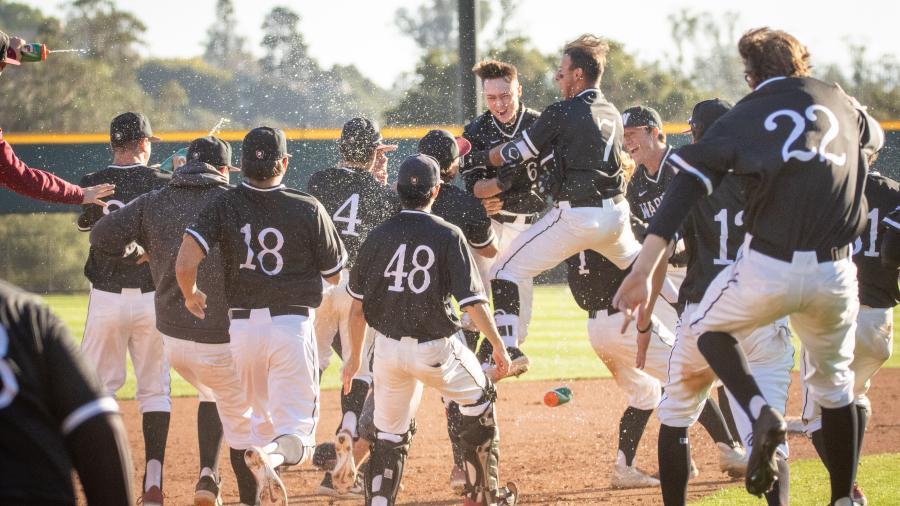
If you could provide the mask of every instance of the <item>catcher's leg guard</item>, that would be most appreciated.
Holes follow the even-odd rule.
[[[460,434],[462,419],[462,415],[460,412],[459,406],[456,402],[450,401],[447,405],[446,410],[448,435],[450,440],[454,464],[457,468],[464,469],[464,463],[460,438]]]
[[[483,413],[477,416],[462,415],[460,438],[465,464],[467,487],[466,492],[467,502],[488,506],[495,504],[500,495],[499,486],[499,433],[496,425],[493,402],[489,402]]]
[[[409,433],[401,435],[378,432],[367,470],[365,483],[366,491],[366,506],[389,506],[394,504],[398,493],[405,463],[408,454],[410,439]]]
[[[369,392],[369,383],[363,380],[357,379],[352,380],[351,389],[348,394],[341,393],[341,398],[342,420],[337,432],[346,431],[350,433],[355,441],[359,436],[359,423],[365,402]]]

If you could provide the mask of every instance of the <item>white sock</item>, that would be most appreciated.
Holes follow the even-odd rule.
[[[205,476],[209,476],[214,478],[214,474],[211,468],[205,467],[201,469],[200,476],[201,478]]]
[[[162,466],[160,462],[154,458],[146,462],[144,489],[145,492],[154,486],[159,486],[161,489],[161,476]]]

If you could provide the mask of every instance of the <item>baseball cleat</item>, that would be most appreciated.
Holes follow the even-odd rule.
[[[485,367],[485,373],[494,383],[504,378],[513,376],[517,377],[527,372],[530,366],[530,360],[518,347],[506,347],[511,360],[509,371],[505,376],[500,376],[492,359]]]
[[[699,476],[700,472],[695,462],[692,457],[690,465],[689,478],[689,480],[693,480]]]
[[[455,495],[462,495],[465,493],[466,485],[466,478],[465,471],[458,467],[454,466],[450,474],[450,487]]]
[[[222,502],[220,494],[220,480],[209,475],[200,476],[195,488],[194,501],[194,506],[222,506]]]
[[[331,474],[335,490],[342,494],[347,492],[356,483],[357,473],[353,455],[353,438],[347,431],[341,431],[336,437],[335,442],[336,460],[334,468],[331,472]]]
[[[753,438],[752,449],[749,457],[745,482],[745,487],[750,494],[761,496],[770,490],[777,479],[778,470],[775,453],[779,445],[785,443],[786,431],[786,424],[782,416],[767,404],[762,409],[759,416],[753,425]]]
[[[316,446],[312,458],[312,465],[322,471],[330,471],[335,468],[336,458],[336,454],[334,442],[323,442]]]
[[[147,489],[144,493],[138,502],[144,506],[163,506],[164,498],[163,494],[159,486],[154,485]]]
[[[497,496],[499,506],[515,506],[518,500],[519,494],[518,488],[515,482],[508,482],[506,486],[499,489]]]
[[[851,498],[855,504],[862,506],[868,506],[868,501],[866,497],[858,483],[854,482],[853,487],[851,493]]]
[[[641,471],[635,466],[628,466],[618,461],[614,466],[611,481],[611,487],[618,489],[630,489],[637,488],[656,487],[660,486],[660,481]]]
[[[267,454],[259,447],[252,446],[245,451],[245,462],[257,482],[257,497],[259,506],[287,506],[287,493],[283,483],[270,462]]]
[[[733,478],[740,478],[746,475],[748,457],[745,451],[739,447],[732,447],[724,443],[719,442],[717,446],[719,453],[719,467],[721,471],[726,473]]]
[[[347,491],[342,493],[335,489],[333,482],[332,476],[330,472],[326,472],[324,477],[317,490],[318,494],[334,497],[341,497],[348,498],[365,496],[365,490],[361,475],[357,473],[357,481]]]
[[[787,432],[791,434],[800,434],[805,433],[806,429],[806,425],[801,417],[795,417],[786,417],[785,419],[787,426]]]

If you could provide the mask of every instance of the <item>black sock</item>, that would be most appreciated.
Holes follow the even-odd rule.
[[[229,453],[232,466],[236,479],[241,503],[251,505],[256,503],[256,482],[254,476],[247,466],[244,458],[245,450],[240,450],[229,447]]]
[[[707,361],[712,369],[732,394],[740,406],[750,419],[754,423],[761,407],[766,404],[763,396],[751,373],[744,354],[735,338],[727,333],[719,332],[706,332],[699,337],[697,344],[699,350]],[[762,402],[753,402],[754,411],[751,407],[751,401],[758,397]]]
[[[726,423],[718,406],[711,398],[708,398],[700,415],[698,421],[716,443],[723,443],[729,446],[735,446],[733,438],[726,425]]]
[[[223,433],[222,425],[219,416],[215,402],[200,402],[198,406],[197,421],[200,465],[201,470],[205,468],[211,469],[213,473],[218,474],[218,463]]]
[[[774,484],[772,490],[765,494],[765,496],[768,506],[785,506],[789,504],[789,465],[780,454],[776,456],[778,469],[777,480]]]
[[[170,419],[170,412],[147,412],[142,414],[142,428],[145,447],[145,463],[155,459],[160,463],[161,469],[163,466],[165,453]],[[142,491],[147,489],[145,474],[141,487]],[[162,485],[162,469],[160,472],[160,488]]]
[[[870,413],[868,408],[859,404],[855,405],[857,413],[857,465],[860,458],[863,444],[864,437],[867,426]]]
[[[446,410],[448,434],[450,441],[454,465],[460,469],[465,469],[464,458],[460,438],[461,424],[463,419],[459,409],[459,405],[455,402],[450,402]]]
[[[466,345],[473,353],[477,351],[477,346],[480,335],[480,333],[476,331],[472,331],[464,330],[463,332],[465,337]]]
[[[673,427],[662,424],[660,428],[658,446],[658,454],[660,478],[664,506],[682,506],[686,504],[687,489],[690,471],[690,447],[686,427]]]
[[[642,410],[629,406],[622,415],[619,426],[619,442],[618,449],[624,454],[627,467],[632,466],[636,451],[646,426],[653,410]]]
[[[830,473],[830,469],[828,459],[824,438],[823,431],[820,429],[810,434],[811,441],[818,455],[824,466]]]
[[[740,434],[736,426],[733,413],[731,407],[731,403],[729,400],[724,386],[717,387],[718,406],[726,423],[726,425],[734,441],[743,446],[743,442],[740,439]]]
[[[856,441],[857,435],[857,412],[853,403],[841,408],[831,409],[822,407],[822,428],[831,479],[831,502],[850,495],[855,478],[857,449]]]

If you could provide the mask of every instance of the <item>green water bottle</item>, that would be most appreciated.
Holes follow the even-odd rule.
[[[48,49],[45,44],[37,43],[33,43],[23,46],[20,50],[19,62],[23,63],[41,62],[46,60],[48,53]]]
[[[565,386],[560,386],[546,393],[544,397],[544,404],[550,407],[556,407],[571,401],[573,396],[571,389]]]

